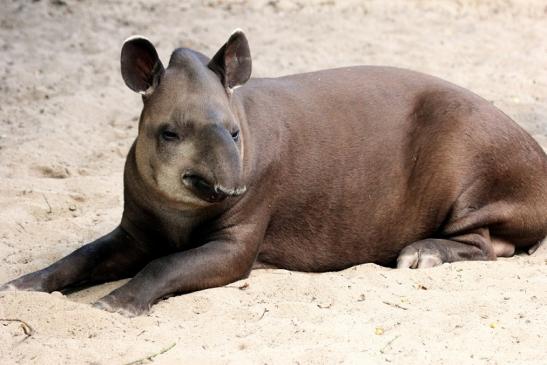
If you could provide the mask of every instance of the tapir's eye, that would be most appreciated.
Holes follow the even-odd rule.
[[[239,134],[240,134],[239,130],[236,131],[231,133],[231,135],[233,139],[233,140],[237,142],[239,139]]]
[[[168,130],[164,130],[161,134],[161,138],[166,141],[177,141],[180,139],[178,134],[174,132]]]

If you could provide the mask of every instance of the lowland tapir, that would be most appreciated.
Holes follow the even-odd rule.
[[[423,268],[463,260],[491,260],[535,247],[547,234],[547,156],[531,136],[489,102],[464,89],[434,77],[402,69],[387,67],[349,67],[275,78],[251,78],[251,55],[245,34],[237,30],[211,59],[187,47],[174,50],[165,69],[152,43],[143,37],[132,37],[124,43],[121,53],[121,73],[129,89],[142,94],[143,106],[136,140],[129,151],[124,170],[124,210],[120,225],[107,235],[86,245],[48,267],[5,284],[3,288],[49,292],[131,277],[130,281],[99,300],[95,306],[129,315],[140,315],[161,297],[224,285],[246,277],[253,268],[271,267],[310,272],[333,271],[368,262],[407,268]]]

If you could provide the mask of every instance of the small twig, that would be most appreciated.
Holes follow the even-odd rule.
[[[258,320],[259,321],[264,318],[265,314],[270,311],[266,308],[264,308],[264,310],[262,314]]]
[[[142,358],[125,364],[126,365],[138,365],[145,364],[148,362],[152,362],[154,358],[172,349],[176,344],[177,343],[174,343],[169,346],[163,349],[158,352],[148,356]]]
[[[401,336],[399,335],[395,336],[394,338],[387,342],[385,346],[381,349],[380,350],[381,353],[384,354],[387,347],[389,346],[396,340]]]
[[[48,207],[48,209],[47,213],[50,214],[52,213],[52,208],[46,197],[44,193],[42,193],[42,195]]]
[[[241,285],[236,286],[232,285],[228,285],[222,287],[224,288],[231,288],[235,289],[244,290],[248,289],[250,286],[248,282],[246,282]]]
[[[15,223],[24,230],[23,231],[27,232],[26,231],[26,230],[24,226],[19,222]]]
[[[34,329],[26,322],[22,320],[18,319],[8,319],[0,318],[0,321],[5,322],[19,322],[24,333],[28,338],[34,334]]]
[[[384,304],[400,309],[404,310],[408,310],[408,308],[402,306],[394,303],[386,302],[388,301],[383,301]]]

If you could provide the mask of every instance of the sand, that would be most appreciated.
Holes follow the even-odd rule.
[[[212,56],[236,26],[245,29],[251,45],[255,76],[272,76],[361,63],[400,66],[436,75],[477,92],[501,108],[547,148],[547,9],[544,1],[377,1],[287,0],[121,1],[111,2],[64,0],[20,1],[2,0],[0,14],[0,283],[43,267],[116,226],[122,213],[122,169],[125,155],[136,134],[136,121],[140,111],[140,98],[125,87],[119,73],[119,50],[124,39],[133,34],[144,34],[154,41],[165,63],[173,47],[189,46]],[[155,305],[149,315],[131,319],[92,308],[89,304],[124,282],[110,283],[67,295],[24,292],[0,292],[0,318],[24,320],[33,330],[29,337],[19,322],[0,322],[0,364],[122,364],[157,354],[152,360],[160,364],[311,364],[354,363],[387,364],[540,364],[547,357],[547,248],[536,253],[490,262],[462,262],[425,270],[393,270],[368,263],[336,273],[311,274],[274,270],[255,270],[248,279],[223,287],[170,298]]]

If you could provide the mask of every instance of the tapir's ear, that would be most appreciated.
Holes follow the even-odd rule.
[[[250,77],[252,69],[252,65],[250,51],[247,39],[243,31],[237,29],[232,34],[226,43],[219,50],[208,64],[209,68],[218,74],[224,86],[228,91],[245,83]]]
[[[121,52],[121,70],[122,76],[127,86],[134,91],[142,94],[146,96],[152,93],[159,82],[160,76],[164,73],[164,68],[158,56],[156,49],[149,40],[140,36],[134,36],[127,39],[124,43]]]

